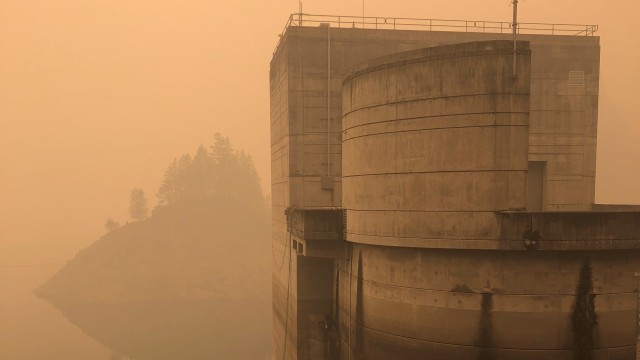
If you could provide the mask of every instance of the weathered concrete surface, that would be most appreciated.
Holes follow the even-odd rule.
[[[286,151],[287,158],[273,166],[277,174],[291,175],[289,186],[292,206],[305,207],[340,206],[341,147],[341,93],[342,81],[349,71],[362,62],[395,53],[432,46],[483,40],[510,39],[508,34],[408,31],[348,29],[328,29],[324,27],[289,27],[272,61],[271,79],[272,101],[272,144],[279,140],[277,148]],[[529,161],[546,161],[545,210],[588,210],[594,201],[595,147],[597,131],[597,108],[599,77],[599,37],[572,36],[520,35],[519,39],[530,41],[532,49],[529,154]],[[327,172],[327,118],[330,111],[330,119],[330,170]],[[328,176],[336,183],[333,191],[322,190],[321,179]],[[282,112],[276,113],[274,101],[283,106]],[[330,50],[330,80],[327,74]]]
[[[507,212],[496,214],[500,225],[500,241],[502,249],[522,249],[522,245],[525,240],[535,241],[534,250],[603,250],[626,249],[640,249],[640,212],[615,212],[564,212],[560,213],[548,212],[531,213],[523,212]]]
[[[348,258],[349,245],[344,238],[344,211],[341,209],[311,209],[305,210],[291,209],[289,219],[289,230],[294,240],[298,244],[294,244],[298,253],[305,256],[329,258],[334,259],[344,259]]]
[[[306,359],[316,347],[308,340],[298,336],[298,326],[310,328],[322,314],[304,312],[298,287],[305,280],[299,272],[297,251],[291,249],[292,240],[287,231],[285,209],[289,207],[308,208],[340,207],[342,203],[342,121],[342,83],[349,70],[362,62],[378,57],[423,47],[482,40],[509,39],[507,34],[400,31],[289,27],[273,58],[270,72],[272,165],[273,245],[274,358]],[[581,37],[524,35],[519,38],[531,41],[531,88],[528,161],[547,161],[544,210],[587,210],[593,202],[595,167],[595,138],[596,134],[599,55],[599,39],[595,37]],[[474,223],[487,224],[487,218],[475,218],[460,211],[461,215]],[[570,83],[569,71],[584,72],[584,84],[574,74]],[[328,267],[319,265],[314,271],[323,272],[323,277],[328,276]],[[460,198],[451,200],[461,204],[466,203]]]
[[[345,79],[343,92],[343,205],[347,213],[347,241],[397,246],[397,239],[405,238],[431,240],[456,240],[475,240],[496,238],[494,211],[526,209],[530,55],[527,43],[520,43],[516,79],[512,78],[513,44],[507,41],[491,41],[434,47],[392,55],[366,64]]]
[[[296,278],[297,256],[291,247],[291,239],[287,232],[285,209],[290,204],[289,157],[289,98],[288,49],[282,48],[271,62],[270,77],[271,160],[272,206],[272,254],[273,258],[272,275],[274,358],[282,358],[295,359],[297,354],[297,283]]]
[[[386,212],[374,212],[368,216],[350,216],[348,222],[352,231],[347,237],[352,243],[398,247],[446,249],[509,250],[528,250],[527,241],[532,241],[532,250],[585,250],[640,249],[640,212],[609,211],[611,212],[551,212],[547,213],[511,212],[488,213],[480,218],[466,214],[462,216],[452,214],[434,225],[430,223],[434,218],[420,219],[409,214],[390,222]],[[424,230],[432,229],[439,224],[444,226],[433,233],[433,238],[424,238]],[[406,231],[401,238],[396,235],[398,227]],[[464,233],[457,229],[462,222]]]
[[[635,340],[636,283],[632,275],[640,266],[640,251],[486,251],[396,248],[354,244],[352,261],[340,261],[340,329],[343,360],[351,349],[353,359],[537,359],[573,359],[573,328],[571,320],[581,265],[588,259],[592,267],[592,282],[598,326],[595,335],[595,359],[633,359]]]
[[[592,204],[592,210],[598,212],[640,212],[640,205],[628,205],[608,204]]]
[[[585,332],[572,321],[577,303],[595,298],[596,329],[588,334],[593,346],[588,350],[597,359],[632,359],[635,345],[635,284],[632,275],[640,261],[640,213],[600,212],[527,212],[527,169],[531,157],[529,116],[529,60],[526,43],[519,46],[517,79],[511,79],[511,43],[495,41],[442,46],[391,55],[363,64],[345,78],[343,90],[343,205],[347,214],[346,239],[353,244],[350,261],[339,261],[339,291],[340,327],[342,358],[372,359],[574,359],[576,334]],[[587,263],[589,269],[586,281],[579,276]],[[586,287],[586,296],[576,289]]]

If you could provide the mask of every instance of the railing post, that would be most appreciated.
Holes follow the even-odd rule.
[[[515,26],[510,22],[503,22],[489,21],[489,27],[486,20],[478,24],[481,21],[461,20],[416,19],[406,19],[404,23],[402,18],[370,16],[354,17],[346,16],[347,19],[345,27],[351,22],[353,28],[356,28],[355,20],[361,21],[362,27],[365,30],[369,25],[373,29],[388,29],[392,26],[393,30],[397,30],[402,26],[421,29],[425,26],[426,31],[434,31],[433,27],[441,27],[453,31],[462,32],[462,27],[459,22],[465,22],[464,32],[497,32],[497,24],[500,28],[500,34],[504,34],[504,30],[517,34],[528,33],[536,34],[540,33],[547,34],[556,35],[556,31],[559,35],[566,34],[581,35],[584,31],[584,36],[593,36],[598,30],[598,25],[580,24],[565,24],[541,23],[521,24],[524,26]],[[342,28],[342,16],[338,15],[313,15],[305,14],[301,12],[290,14],[285,30],[290,26],[304,26],[305,16],[307,16],[306,23],[313,24],[318,22],[323,18],[330,18],[329,23],[336,24],[338,28]],[[375,23],[368,23],[369,19],[374,19]]]

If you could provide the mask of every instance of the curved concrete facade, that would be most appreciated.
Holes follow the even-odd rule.
[[[576,328],[571,324],[575,305],[580,299],[576,292],[580,284],[581,272],[586,260],[590,262],[597,323],[592,352],[594,359],[634,359],[635,344],[636,284],[630,274],[640,266],[639,251],[558,251],[550,252],[423,249],[354,245],[352,262],[344,262],[340,270],[340,324],[342,359],[455,359],[574,360]],[[349,348],[354,352],[349,358]]]
[[[527,42],[519,42],[517,77],[512,79],[513,44],[506,41],[490,41],[434,47],[389,56],[366,64],[345,79],[343,91],[343,206],[347,211],[347,241],[392,246],[443,247],[466,247],[464,240],[474,241],[495,238],[496,220],[494,211],[526,209],[530,60]]]
[[[270,70],[272,155],[274,359],[573,359],[578,348],[591,352],[595,359],[634,359],[635,271],[640,270],[640,211],[636,208],[593,207],[600,47],[598,37],[520,34],[518,47],[516,80],[512,80],[511,34],[408,30],[385,30],[303,25],[287,27],[272,60]]]
[[[515,360],[574,359],[577,338],[587,338],[589,351],[596,359],[632,359],[634,350],[635,283],[630,275],[640,264],[638,251],[584,251],[595,245],[597,234],[583,239],[587,226],[560,221],[537,232],[535,216],[525,217],[532,223],[520,228],[512,218],[527,209],[527,188],[529,121],[530,57],[528,42],[518,43],[516,78],[512,76],[513,44],[507,41],[489,41],[434,47],[392,55],[365,63],[345,78],[343,88],[343,207],[346,212],[346,240],[353,244],[350,260],[340,262],[338,269],[341,355],[343,359],[510,359]],[[543,235],[541,250],[565,245],[566,251],[524,251],[522,239],[528,231]],[[578,240],[578,245],[553,238],[549,230],[560,227]],[[575,323],[574,318],[592,319],[595,315],[596,323]]]

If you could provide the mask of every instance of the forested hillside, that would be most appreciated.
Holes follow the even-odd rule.
[[[232,148],[227,138],[216,133],[213,145],[207,149],[201,145],[193,156],[186,154],[171,163],[157,194],[159,202],[149,218],[114,229],[73,258],[55,275],[35,292],[60,309],[68,318],[91,336],[121,354],[138,359],[263,359],[270,351],[270,266],[269,215],[250,156]]]

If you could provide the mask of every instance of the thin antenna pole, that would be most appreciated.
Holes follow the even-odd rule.
[[[331,176],[331,111],[331,45],[330,24],[328,24],[327,29],[327,177]]]
[[[299,0],[299,26],[302,26],[302,0]]]
[[[512,24],[513,30],[513,75],[512,73],[513,78],[516,78],[516,66],[517,44],[517,12],[518,0],[513,0],[513,26]]]

